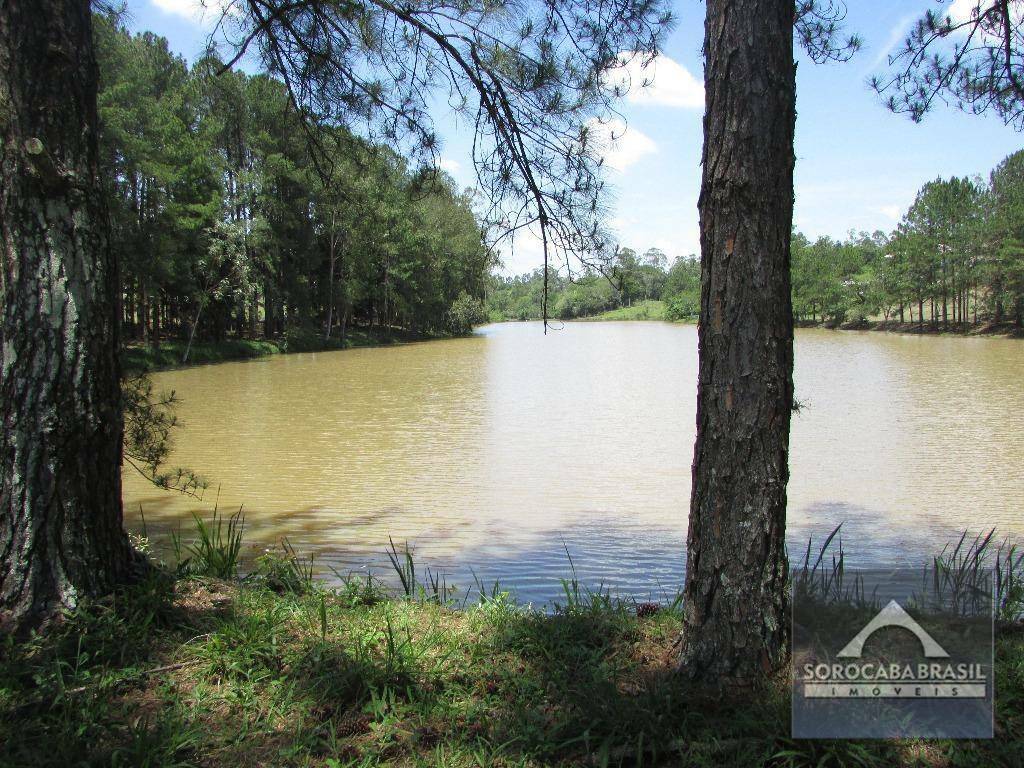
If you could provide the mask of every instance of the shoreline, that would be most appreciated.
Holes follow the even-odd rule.
[[[179,340],[164,340],[155,345],[132,341],[121,349],[123,372],[130,375],[188,368],[219,363],[262,358],[282,354],[341,351],[349,349],[383,347],[411,343],[458,338],[452,335],[422,333],[398,329],[388,329],[387,333],[362,329],[349,329],[344,340],[333,338],[326,341],[318,335],[275,339],[229,339],[219,342],[193,343],[187,363],[181,360],[187,342]]]
[[[783,749],[795,766],[820,763],[820,742],[792,740],[790,666],[768,670],[756,686],[731,692],[696,689],[677,671],[678,645],[684,619],[682,602],[646,603],[618,600],[569,582],[561,605],[550,614],[515,604],[498,584],[458,601],[441,581],[417,578],[410,561],[395,560],[397,570],[406,569],[403,589],[389,588],[376,578],[354,578],[328,589],[313,576],[312,565],[287,546],[265,553],[254,572],[242,578],[229,554],[238,531],[214,527],[214,538],[191,543],[186,564],[154,561],[145,578],[118,593],[117,600],[85,604],[48,633],[11,646],[0,662],[0,764],[64,766],[73,762],[225,766],[250,765],[406,765],[581,766],[676,756],[672,765],[775,766]],[[833,743],[839,764],[879,768],[902,763],[910,748],[923,768],[957,765],[1015,765],[1019,763],[1024,636],[1019,621],[995,624],[995,738],[975,740],[840,740]],[[135,539],[145,554],[147,540]]]
[[[988,322],[981,322],[964,326],[960,325],[927,322],[923,323],[876,320],[865,320],[840,323],[815,321],[798,320],[794,322],[794,328],[817,328],[840,331],[861,331],[882,332],[909,335],[946,336],[1024,339],[1024,329],[1011,322],[996,323]]]
[[[922,324],[917,323],[876,320],[868,320],[840,323],[800,320],[794,320],[794,328],[803,329],[819,329],[835,331],[868,331],[910,335],[1024,339],[1024,329],[1011,322],[996,324],[987,322],[958,327],[951,324],[944,326],[940,323],[933,324],[929,322]],[[612,313],[603,313],[598,315],[566,319],[550,317],[548,322],[573,323],[611,322],[660,322],[681,325],[697,325],[697,319],[671,320],[659,317],[634,317],[608,316]],[[494,320],[493,323],[541,322],[541,318],[532,318],[524,320],[510,319]]]

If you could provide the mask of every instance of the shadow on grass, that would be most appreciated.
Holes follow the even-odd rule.
[[[1021,765],[1024,753],[1017,735],[1024,724],[1024,634],[1004,632],[999,648],[997,739],[990,742],[796,742],[789,739],[789,694],[785,674],[767,681],[762,689],[720,698],[692,690],[674,673],[680,615],[670,607],[643,610],[600,594],[566,590],[566,603],[548,615],[520,607],[500,591],[482,597],[479,604],[458,612],[431,600],[394,599],[370,582],[350,582],[329,593],[310,583],[280,595],[255,578],[242,585],[188,578],[177,582],[171,596],[165,581],[79,612],[47,636],[19,645],[7,640],[0,666],[0,765],[317,765],[617,765],[758,766]]]

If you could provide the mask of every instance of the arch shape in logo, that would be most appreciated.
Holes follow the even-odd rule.
[[[841,658],[859,658],[862,654],[864,644],[873,633],[882,628],[894,626],[903,628],[914,634],[920,642],[926,658],[948,658],[949,654],[915,621],[897,601],[892,600],[836,655]]]

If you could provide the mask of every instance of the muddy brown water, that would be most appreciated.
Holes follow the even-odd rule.
[[[497,578],[526,602],[556,600],[573,567],[581,583],[644,599],[672,596],[682,583],[695,416],[697,349],[695,326],[651,322],[572,323],[545,336],[537,323],[490,325],[470,338],[328,353],[295,354],[158,373],[155,385],[178,394],[182,421],[172,462],[187,465],[212,481],[201,501],[150,487],[130,469],[124,475],[125,518],[132,529],[145,527],[158,546],[166,548],[170,530],[189,527],[191,514],[244,507],[248,554],[287,538],[298,551],[314,553],[320,572],[388,574],[387,539],[412,545],[419,565],[441,571],[463,594],[478,580],[490,585]],[[1024,342],[1009,339],[943,337],[801,329],[796,336],[796,393],[804,408],[793,419],[789,497],[789,551],[801,557],[809,535],[819,540],[841,521],[849,563],[873,566],[920,563],[964,530],[996,528],[1005,535],[1024,535]]]

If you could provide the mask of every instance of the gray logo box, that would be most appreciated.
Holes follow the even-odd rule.
[[[993,734],[993,584],[991,570],[981,567],[956,571],[943,568],[850,571],[839,569],[806,569],[792,573],[793,666],[792,735],[797,738],[991,738]]]

